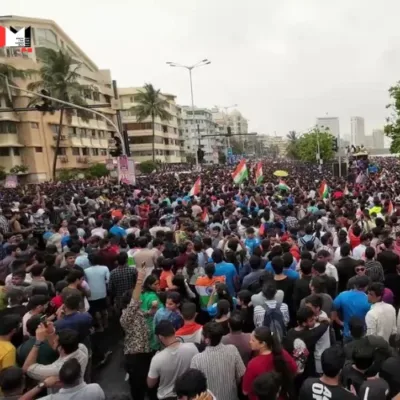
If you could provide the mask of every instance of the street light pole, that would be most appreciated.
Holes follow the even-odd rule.
[[[9,89],[14,89],[40,97],[46,99],[65,105],[73,107],[73,108],[91,112],[96,115],[100,116],[104,119],[111,125],[112,125],[121,140],[122,150],[123,148],[123,154],[126,154],[126,150],[124,140],[122,135],[120,131],[114,122],[110,119],[102,114],[102,113],[90,108],[88,108],[69,102],[62,100],[40,93],[35,92],[15,86],[10,84],[6,75],[0,73],[0,76],[4,78],[7,86],[8,95],[11,99],[11,93]]]
[[[198,152],[201,148],[201,142],[200,131],[196,130],[195,121],[195,115],[194,96],[193,92],[192,71],[193,69],[210,64],[212,62],[207,59],[205,59],[193,65],[189,66],[184,65],[172,62],[167,62],[168,66],[175,67],[184,68],[189,71],[190,89],[191,93],[192,115],[192,131],[193,137],[196,143],[196,136],[197,138],[197,151],[195,151],[196,163],[196,167],[200,166],[199,165]]]

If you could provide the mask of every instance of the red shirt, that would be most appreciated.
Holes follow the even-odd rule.
[[[243,392],[248,394],[249,400],[258,400],[257,396],[253,392],[252,386],[255,379],[260,375],[264,373],[270,372],[275,370],[274,365],[273,354],[271,353],[266,355],[260,355],[252,359],[248,364],[243,379]],[[295,375],[297,371],[297,365],[293,358],[284,350],[282,349],[283,357],[287,364],[290,371]]]
[[[53,306],[57,309],[61,307],[63,304],[63,300],[61,295],[56,295],[58,296],[53,297],[53,299],[51,299],[51,302]]]
[[[354,234],[351,228],[349,231],[349,233],[350,245],[352,250],[361,243],[361,237],[359,236],[354,235]]]

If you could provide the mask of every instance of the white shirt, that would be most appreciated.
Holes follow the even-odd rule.
[[[357,260],[363,259],[365,254],[366,247],[364,244],[360,244],[354,248],[353,251],[353,258]]]
[[[104,239],[107,232],[107,230],[101,227],[96,228],[92,229],[91,234],[93,236],[97,236],[101,238],[102,239]]]
[[[389,341],[390,336],[397,333],[397,329],[396,312],[393,306],[382,301],[376,303],[371,305],[371,308],[366,315],[365,319],[367,328],[367,335],[375,335],[383,337],[387,341]]]
[[[264,307],[260,305],[258,305],[254,307],[253,321],[256,328],[262,326],[264,321],[265,313],[266,311]],[[290,320],[289,311],[287,304],[283,303],[281,303],[280,310],[283,316],[284,322],[286,326],[288,324]],[[275,309],[278,303],[276,300],[266,300],[265,303],[270,309]]]
[[[338,282],[338,275],[337,268],[332,264],[328,262],[327,261],[326,268],[326,275],[332,277]]]

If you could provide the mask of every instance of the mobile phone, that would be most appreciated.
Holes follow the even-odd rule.
[[[47,319],[46,315],[42,315],[40,318],[40,322],[43,323],[44,326],[47,327]]]

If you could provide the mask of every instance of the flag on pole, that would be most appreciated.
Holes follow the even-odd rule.
[[[199,177],[196,181],[191,189],[188,194],[188,196],[196,196],[200,193],[201,189],[201,178]]]
[[[203,211],[201,215],[201,218],[202,222],[207,223],[209,222],[209,217],[207,207],[204,207]]]
[[[262,223],[259,229],[259,235],[260,237],[264,236],[265,230],[265,225],[266,224]]]
[[[234,183],[239,184],[240,184],[246,179],[248,179],[248,170],[246,164],[246,160],[244,159],[240,161],[240,162],[236,168],[232,175]]]
[[[290,187],[282,180],[280,180],[278,186],[279,189],[281,190],[290,191]]]
[[[255,178],[256,184],[261,184],[263,179],[263,175],[262,164],[261,162],[258,162],[256,166],[255,174]]]
[[[328,198],[329,192],[329,188],[325,180],[324,179],[321,183],[321,185],[318,191],[321,198],[326,199],[324,198]]]
[[[388,215],[391,216],[393,215],[394,211],[394,207],[392,201],[389,202],[388,211]]]

